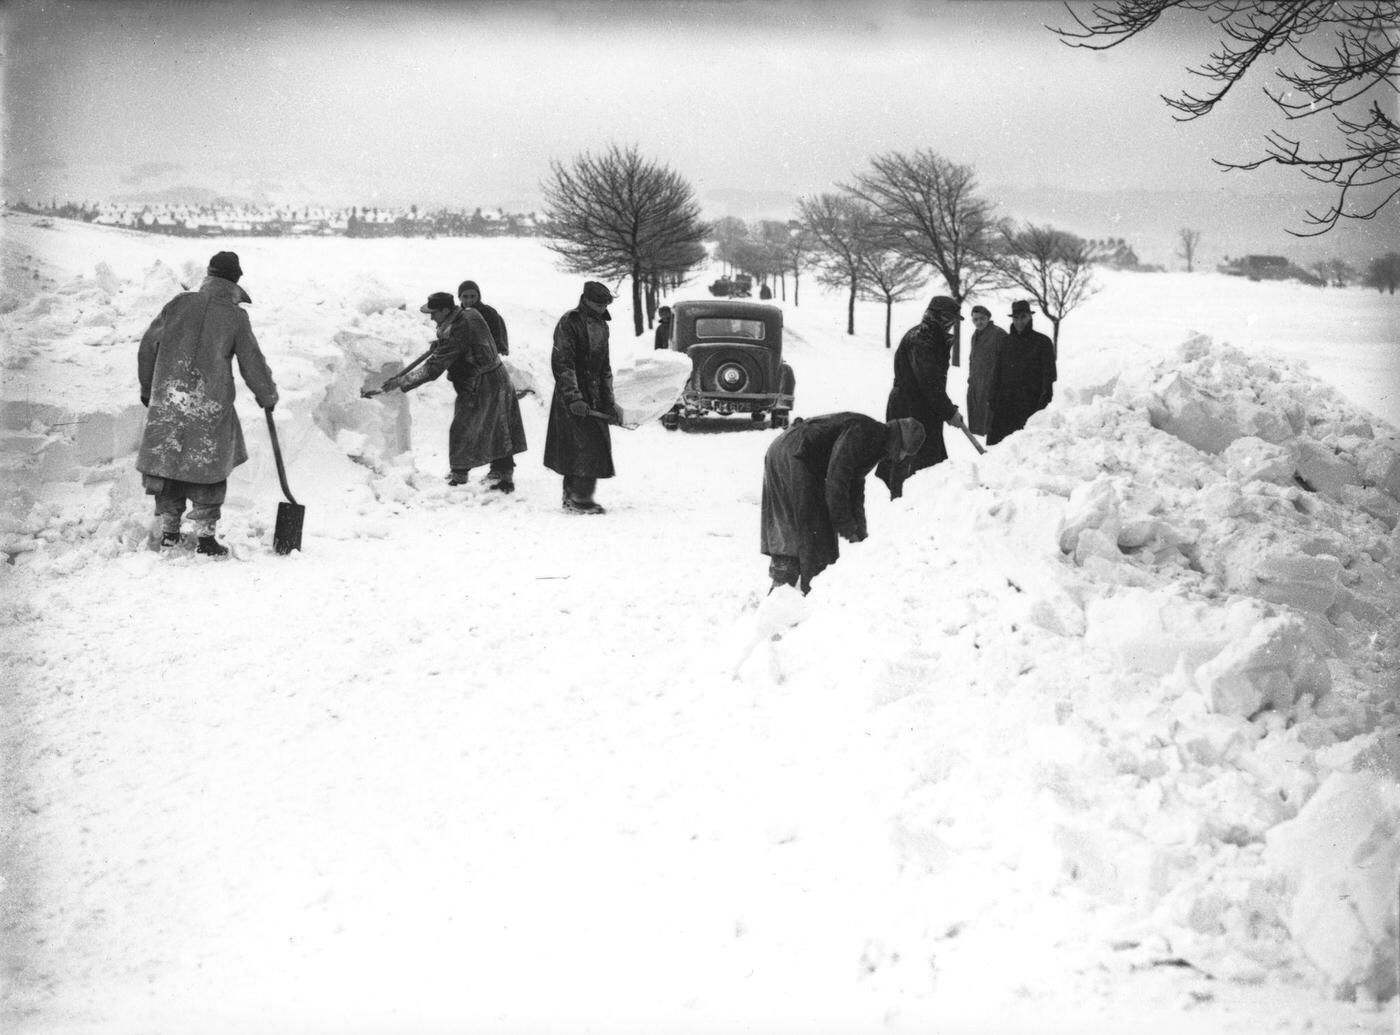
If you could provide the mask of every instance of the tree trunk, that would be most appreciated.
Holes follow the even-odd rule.
[[[851,281],[848,305],[848,322],[847,335],[854,335],[854,312],[856,300],[858,284],[857,279],[853,277]]]
[[[798,297],[799,293],[799,275],[794,271],[794,308],[799,305]]]
[[[644,331],[642,297],[642,272],[639,264],[634,262],[632,269],[632,304],[634,323],[634,335],[640,336]]]
[[[786,302],[786,278],[785,273],[780,273],[779,278],[782,301]]]
[[[885,346],[888,351],[891,347],[891,336],[892,308],[893,298],[887,294],[886,300]]]
[[[1058,336],[1061,320],[1060,318],[1052,318],[1052,357],[1058,362]]]

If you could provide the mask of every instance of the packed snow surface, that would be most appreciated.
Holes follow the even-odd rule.
[[[1104,290],[1064,323],[1056,402],[983,458],[949,428],[950,461],[912,479],[898,502],[868,482],[869,540],[845,548],[808,597],[768,587],[757,545],[761,457],[776,432],[739,418],[668,433],[655,421],[684,361],[632,336],[626,295],[614,306],[613,355],[629,427],[612,431],[619,477],[599,483],[605,517],[562,514],[558,478],[540,466],[550,390],[549,335],[580,289],[537,240],[191,242],[11,215],[4,220],[3,565],[5,1021],[17,1032],[472,1031],[1388,1031],[1396,1006],[1396,890],[1400,867],[1400,502],[1400,309],[1392,296],[1198,275],[1103,274]],[[148,549],[153,517],[132,462],[141,426],[135,345],[153,315],[224,246],[240,252],[253,326],[282,391],[275,417],[293,491],[307,511],[303,551],[279,558],[270,546],[280,492],[260,410],[239,393],[251,461],[235,472],[220,529],[230,561]],[[529,443],[512,497],[443,484],[451,386],[360,398],[428,346],[421,299],[471,276],[507,320]],[[880,308],[861,305],[856,336],[844,335],[844,300],[803,280],[800,307],[782,299],[799,416],[849,408],[879,416],[890,377]],[[897,329],[919,318],[913,303],[895,309]]]

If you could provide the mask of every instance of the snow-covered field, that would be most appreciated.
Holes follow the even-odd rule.
[[[3,369],[2,637],[4,662],[3,1013],[7,1030],[26,1032],[1231,1032],[1388,1032],[1395,1023],[1400,855],[1400,434],[1400,299],[1199,274],[1103,275],[1104,291],[1065,323],[1056,403],[984,459],[949,428],[950,462],[915,477],[895,504],[869,482],[870,540],[845,550],[805,601],[768,588],[757,528],[762,453],[776,433],[741,421],[675,434],[654,424],[613,433],[619,477],[599,484],[602,519],[561,514],[558,478],[542,468],[551,327],[580,291],[537,240],[183,240],[8,215],[4,220]],[[229,562],[147,550],[151,506],[131,465],[140,428],[135,342],[159,306],[224,246],[241,254],[253,325],[283,392],[276,415],[294,493],[307,510],[304,551],[279,558],[269,545],[279,492],[260,411],[240,393],[252,460],[233,477],[220,535],[235,551]],[[507,319],[529,440],[512,498],[443,485],[450,386],[368,401],[357,393],[426,347],[421,298],[471,277]],[[784,306],[799,416],[846,408],[881,415],[890,372],[879,306],[861,305],[855,338],[844,335],[844,299],[803,281],[801,307]],[[650,346],[615,305],[614,365],[646,364]],[[898,329],[918,320],[914,302],[896,309]]]

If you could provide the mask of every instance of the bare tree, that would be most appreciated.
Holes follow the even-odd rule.
[[[1189,121],[1209,114],[1259,64],[1278,81],[1264,90],[1286,123],[1318,116],[1332,121],[1310,153],[1297,137],[1273,128],[1264,135],[1264,157],[1240,162],[1214,161],[1223,168],[1252,170],[1271,163],[1300,170],[1307,178],[1334,187],[1331,204],[1320,212],[1307,209],[1303,221],[1308,231],[1290,231],[1297,236],[1316,236],[1333,228],[1340,219],[1371,219],[1400,195],[1400,128],[1396,116],[1396,96],[1400,89],[1400,0],[1283,0],[1269,4],[1238,0],[1110,0],[1094,3],[1084,18],[1066,3],[1076,28],[1052,28],[1071,46],[1100,50],[1110,49],[1151,29],[1166,12],[1176,9],[1210,20],[1222,35],[1218,48],[1191,72],[1209,83],[1203,91],[1163,97],[1178,121]]]
[[[1201,236],[1198,230],[1181,228],[1178,233],[1181,249],[1178,254],[1185,261],[1188,273],[1194,272],[1194,263],[1198,244]]]
[[[929,275],[926,264],[883,246],[878,234],[863,255],[865,274],[859,289],[861,296],[869,300],[883,302],[886,310],[885,331],[885,347],[891,349],[892,304],[912,299],[927,284]]]
[[[1095,247],[1075,235],[1046,226],[1037,226],[1028,223],[1019,230],[1007,223],[1001,226],[999,245],[995,260],[995,282],[999,288],[1022,291],[1029,295],[1053,325],[1052,340],[1057,357],[1059,325],[1069,313],[1098,290],[1092,279],[1092,267],[1095,257]]]
[[[930,150],[920,150],[910,154],[891,152],[871,159],[871,170],[858,176],[849,191],[875,208],[890,248],[931,268],[941,276],[959,306],[992,276],[988,256],[996,229],[991,203],[979,196],[973,168],[957,164]],[[959,364],[960,326],[954,329],[952,364]]]
[[[1393,295],[1400,284],[1400,253],[1390,252],[1371,261],[1362,280],[1363,286],[1374,287],[1380,292],[1387,292]]]
[[[816,243],[812,233],[804,227],[791,228],[786,241],[784,253],[785,268],[792,273],[794,284],[793,307],[800,306],[800,273],[809,261],[810,255],[815,251]]]
[[[548,218],[555,238],[547,245],[560,256],[563,269],[616,280],[630,275],[635,334],[643,333],[643,290],[648,278],[682,275],[705,261],[704,240],[710,229],[702,221],[691,184],[669,168],[644,159],[636,147],[620,148],[614,144],[598,157],[586,152],[567,166],[551,160],[552,178],[542,185]]]
[[[870,244],[875,217],[870,206],[847,194],[824,193],[815,197],[799,200],[799,211],[804,227],[811,234],[818,268],[818,280],[828,286],[848,289],[848,318],[847,333],[853,336],[855,303],[866,271],[865,256]]]

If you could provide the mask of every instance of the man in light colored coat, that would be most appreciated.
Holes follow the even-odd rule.
[[[181,521],[188,501],[199,554],[223,557],[229,550],[215,539],[215,529],[226,494],[228,474],[248,457],[234,402],[236,396],[231,364],[236,357],[241,375],[261,407],[271,412],[278,400],[277,388],[241,304],[252,301],[237,283],[243,273],[236,253],[221,251],[211,258],[205,279],[197,291],[181,293],[167,303],[142,337],[138,354],[140,399],[148,408],[137,464],[147,493],[155,497],[155,511],[161,520],[161,548],[181,543]]]

